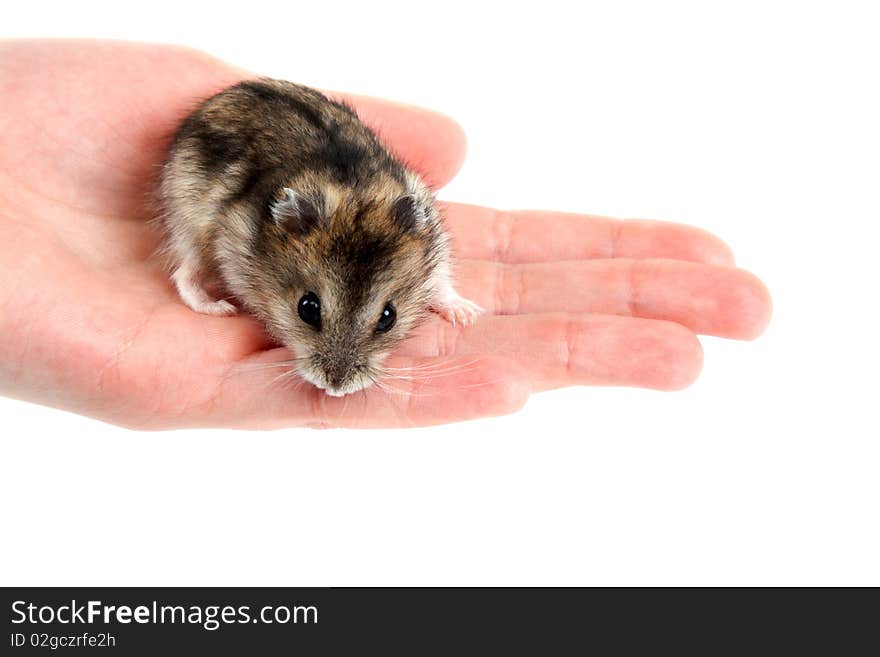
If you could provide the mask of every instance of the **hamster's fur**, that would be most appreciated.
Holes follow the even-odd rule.
[[[202,103],[179,127],[162,171],[160,191],[169,254],[174,266],[172,278],[184,303],[197,312],[224,316],[244,309],[259,318],[275,338],[294,352],[300,375],[332,396],[361,390],[381,375],[381,361],[431,309],[453,323],[468,324],[475,320],[481,308],[457,294],[451,282],[449,245],[432,193],[415,173],[394,158],[348,106],[332,101],[316,90],[280,80],[262,79],[242,82]]]

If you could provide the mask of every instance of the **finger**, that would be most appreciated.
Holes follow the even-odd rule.
[[[530,392],[528,382],[513,362],[499,357],[459,358],[398,358],[388,362],[393,369],[388,376],[369,388],[343,397],[332,397],[301,379],[288,367],[272,367],[290,357],[290,352],[285,349],[275,349],[242,361],[226,372],[211,404],[203,407],[208,413],[192,416],[197,424],[270,429],[304,425],[316,428],[349,427],[371,428],[423,426],[497,415],[513,412],[522,406]]]
[[[200,353],[185,353],[174,365],[182,380],[173,391],[162,392],[160,409],[155,408],[138,424],[143,428],[218,426],[271,429],[294,426],[407,427],[450,422],[515,412],[533,391],[572,385],[620,385],[670,390],[684,387],[694,381],[701,367],[702,351],[693,333],[672,322],[597,315],[550,314],[488,318],[463,331],[438,320],[406,343],[388,364],[388,376],[369,389],[339,398],[331,397],[301,379],[286,361],[290,356],[288,349],[276,348],[205,367],[218,350],[217,340],[206,341]],[[155,398],[156,383],[141,374],[145,369],[139,365],[137,381],[145,387],[145,398]],[[129,366],[138,359],[135,351],[124,354]],[[231,342],[228,351],[240,348]]]
[[[516,263],[605,258],[666,258],[732,266],[734,260],[731,250],[717,237],[703,230],[681,224],[648,220],[623,220],[597,216],[543,211],[501,211],[470,205],[448,203],[443,205],[445,220],[453,236],[454,249],[458,257]]]
[[[610,314],[667,320],[681,324],[698,333],[738,339],[752,339],[761,334],[769,321],[772,306],[768,290],[760,280],[744,270],[675,260],[604,259],[515,265],[476,261],[459,261],[456,275],[462,293],[493,313],[505,315],[556,312]]]
[[[529,380],[532,391],[572,385],[602,385],[631,386],[667,390],[680,389],[692,383],[702,367],[702,349],[694,333],[679,324],[666,321],[605,315],[556,314],[489,317],[466,329],[456,328],[437,319],[401,348],[401,354],[424,357],[463,357],[485,354],[511,359]]]

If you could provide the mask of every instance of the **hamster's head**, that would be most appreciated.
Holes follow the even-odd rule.
[[[302,377],[333,397],[355,392],[369,386],[382,374],[381,363],[391,350],[427,316],[436,270],[446,256],[446,240],[432,198],[407,192],[382,195],[357,195],[303,193],[284,187],[270,207],[271,221],[266,223],[263,247],[271,276],[256,274],[254,289],[259,309],[271,332],[294,353],[297,369]]]

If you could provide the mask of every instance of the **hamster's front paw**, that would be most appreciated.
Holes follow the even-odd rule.
[[[446,295],[443,299],[433,303],[431,309],[454,326],[460,326],[465,327],[474,323],[479,315],[483,312],[483,308],[471,301],[462,297],[453,291],[451,294]]]

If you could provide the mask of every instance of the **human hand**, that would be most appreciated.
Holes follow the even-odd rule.
[[[623,385],[675,390],[694,381],[703,359],[696,333],[743,339],[756,338],[768,321],[771,306],[767,290],[754,276],[734,268],[731,252],[720,240],[698,229],[661,222],[627,221],[545,212],[502,212],[471,206],[445,203],[445,214],[453,239],[459,290],[491,312],[466,330],[432,319],[387,361],[393,375],[378,386],[341,398],[328,397],[314,387],[278,379],[289,352],[272,344],[259,324],[249,316],[215,317],[194,313],[181,302],[154,254],[161,239],[146,204],[172,130],[195,103],[248,75],[195,51],[166,46],[100,41],[7,41],[0,44],[0,282],[0,393],[69,410],[128,427],[153,428],[204,426],[267,428],[290,426],[417,426],[513,412],[535,391],[571,385]],[[370,98],[346,96],[367,124],[376,129],[391,149],[436,187],[450,181],[464,157],[464,139],[455,122],[428,111]]]

